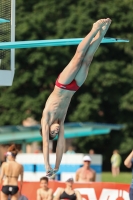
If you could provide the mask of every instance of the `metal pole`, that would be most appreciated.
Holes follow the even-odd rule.
[[[11,42],[15,42],[15,0],[11,0]],[[11,69],[14,74],[15,66],[15,49],[11,49]]]
[[[26,153],[26,142],[27,141],[23,140],[22,145],[22,152],[25,153]]]

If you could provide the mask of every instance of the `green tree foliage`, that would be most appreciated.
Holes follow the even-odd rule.
[[[111,155],[113,149],[118,148],[122,154],[128,152],[132,148],[133,126],[132,120],[133,110],[133,72],[132,68],[133,62],[133,27],[132,18],[133,8],[131,0],[100,1],[96,0],[90,1],[82,0],[74,1],[70,0],[60,1],[51,0],[27,1],[17,0],[16,13],[16,40],[36,40],[43,39],[66,38],[73,38],[84,37],[90,30],[93,23],[100,18],[110,17],[112,20],[112,24],[106,36],[111,37],[129,38],[130,43],[102,44],[98,50],[91,65],[88,77],[84,85],[75,95],[72,100],[68,113],[66,121],[89,121],[109,123],[124,124],[125,128],[119,132],[113,132],[107,136],[86,137],[85,140],[75,139],[76,146],[78,151],[86,152],[87,149],[94,148],[98,153],[102,153],[106,151],[106,157]],[[12,87],[1,87],[0,106],[0,125],[17,124],[21,124],[22,120],[31,115],[40,120],[43,108],[48,96],[53,90],[55,80],[61,71],[67,64],[74,54],[77,46],[69,46],[65,47],[54,47],[27,49],[22,49],[16,50],[16,70],[14,82]]]

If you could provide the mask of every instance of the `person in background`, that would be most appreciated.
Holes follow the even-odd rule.
[[[118,175],[119,175],[120,171],[121,159],[120,153],[119,155],[118,150],[114,150],[113,153],[113,155],[111,157],[111,164],[112,176],[114,176],[114,177]]]
[[[36,150],[33,152],[37,154],[38,153],[42,153],[41,148],[40,146],[37,146]]]
[[[64,188],[60,188],[57,192],[57,194],[55,196],[53,200],[58,200],[62,199],[71,200],[82,200],[81,194],[80,194],[78,190],[74,190],[73,188],[73,184],[74,182],[73,178],[69,178],[66,182],[66,187]]]
[[[133,176],[133,149],[131,152],[127,157],[124,162],[124,164],[127,168],[131,168],[132,172],[132,178]],[[132,180],[130,187],[129,194],[130,200],[133,200],[133,177]]]
[[[100,44],[106,33],[111,23],[111,19],[107,18],[105,19],[101,19],[94,23],[91,30],[81,42],[80,42],[72,59],[59,75],[56,81],[54,89],[48,98],[42,113],[41,124],[40,134],[42,135],[43,139],[43,152],[46,172],[46,176],[53,178],[57,172],[58,172],[64,151],[64,141],[65,143],[64,134],[64,123],[71,100],[76,91],[82,86],[86,79],[89,71],[89,67],[93,59],[93,57]],[[51,166],[49,160],[49,147],[50,143],[49,140],[52,140],[57,137],[58,137],[56,149],[56,156],[55,165],[53,169]]]
[[[15,161],[16,155],[17,157],[18,150],[14,144],[8,148],[8,152],[6,154],[7,162],[4,162],[2,165],[0,175],[0,185],[2,185],[1,196],[1,200],[8,200],[9,194],[11,197],[11,199],[16,200],[18,200],[19,196],[21,196],[21,193],[23,181],[23,166]],[[18,186],[18,179],[20,175],[20,189]]]
[[[18,200],[28,200],[28,198],[26,196],[22,195],[21,195]]]
[[[37,191],[37,200],[52,200],[53,198],[53,190],[52,189],[48,187],[48,178],[46,177],[42,177],[40,180],[40,187]]]
[[[94,155],[95,153],[94,149],[90,149],[89,151],[89,155]]]
[[[75,154],[75,152],[73,146],[69,146],[67,152],[66,150],[66,154]]]
[[[53,152],[52,148],[49,148],[49,153],[53,153]]]
[[[76,171],[76,176],[75,181],[78,182],[83,182],[81,183],[90,182],[94,182],[96,178],[96,172],[92,169],[90,168],[91,160],[90,156],[88,155],[87,155],[83,157],[83,167],[82,167]]]

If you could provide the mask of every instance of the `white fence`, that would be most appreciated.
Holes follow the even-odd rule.
[[[39,181],[40,178],[46,174],[44,165],[44,161],[43,154],[41,153],[37,154],[18,154],[17,157],[17,161],[23,165],[24,167],[24,181]],[[74,153],[76,154],[64,154],[62,159],[59,171],[57,175],[56,179],[63,181],[65,181],[68,177],[72,176],[71,177],[75,178],[75,172],[83,165],[83,161],[82,161],[84,154],[80,154]],[[91,156],[92,161],[91,164],[91,168],[95,170],[96,172],[96,181],[101,181],[102,163],[102,156],[98,154],[97,156],[96,154]],[[53,168],[55,163],[56,158],[56,154],[52,153],[51,155],[50,153],[50,163]]]

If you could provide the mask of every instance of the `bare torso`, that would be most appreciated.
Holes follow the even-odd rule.
[[[90,182],[95,181],[95,171],[92,169],[91,168],[87,169],[86,169],[82,167],[82,168],[79,169],[77,173],[78,173],[78,182]]]
[[[53,190],[48,188],[49,189],[45,190],[41,188],[39,189],[38,189],[37,193],[38,193],[41,199],[42,200],[52,200],[53,198]]]
[[[68,108],[69,105],[72,97],[75,92],[75,91],[66,90],[59,88],[56,86],[55,86],[54,90],[49,97],[46,103],[45,107],[43,111],[43,115],[48,116],[48,119],[49,125],[53,124],[53,123],[58,121],[59,122],[64,121],[65,119],[65,118]]]
[[[11,161],[4,163],[3,172],[4,170],[4,180],[3,185],[18,185],[18,178],[19,176],[22,172],[22,165],[21,165],[18,163],[14,161]]]

